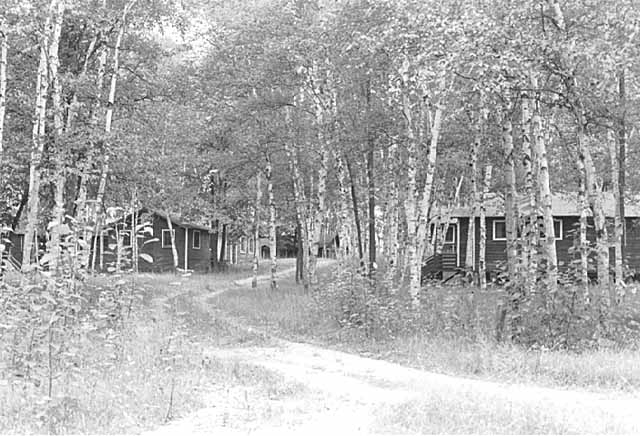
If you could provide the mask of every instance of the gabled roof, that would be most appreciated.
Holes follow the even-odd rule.
[[[552,197],[552,211],[554,216],[580,216],[580,208],[578,202],[576,193],[555,193]],[[500,217],[504,216],[504,195],[496,193],[489,193],[485,205],[487,217]],[[625,217],[640,217],[640,202],[638,198],[627,199],[625,206]],[[612,218],[615,214],[615,199],[612,192],[603,192],[603,204],[606,216]],[[451,217],[470,217],[473,212],[471,205],[461,207],[455,207],[451,212]],[[528,213],[528,202],[524,195],[518,195],[516,199],[520,213]]]

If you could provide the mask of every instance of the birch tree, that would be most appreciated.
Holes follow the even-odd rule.
[[[618,145],[613,137],[613,134],[610,130],[607,135],[607,143],[611,168],[611,174],[612,188],[614,199],[614,225],[613,229],[614,267],[614,271],[615,275],[611,298],[613,304],[617,304],[618,298],[622,296],[624,283],[623,276],[623,253],[622,249],[623,231],[623,225],[624,217],[620,214],[624,209],[621,205],[622,199],[620,193],[620,181],[619,177],[620,173],[618,153]]]
[[[54,173],[53,177],[54,189],[54,200],[53,221],[49,224],[50,236],[49,267],[52,272],[57,272],[61,251],[61,234],[63,229],[65,209],[64,199],[66,176],[65,172],[64,139],[64,122],[63,93],[61,80],[59,72],[60,61],[59,56],[59,44],[62,28],[63,18],[66,6],[64,0],[58,0],[54,14],[51,44],[48,48],[49,77],[52,94],[51,98],[53,111],[54,143]]]
[[[273,167],[270,154],[267,151],[266,156],[265,178],[267,182],[268,205],[269,211],[269,234],[270,256],[271,265],[270,272],[271,277],[270,284],[270,289],[274,292],[277,288],[276,274],[277,270],[277,246],[276,223],[276,210],[274,197],[273,178]]]
[[[8,32],[3,18],[0,18],[0,185],[4,183],[3,179],[4,171],[3,165],[4,163],[4,125],[6,109],[7,77],[8,39]]]
[[[538,189],[542,205],[545,236],[543,239],[546,261],[547,285],[548,291],[554,294],[557,290],[557,264],[556,241],[552,205],[552,197],[550,185],[549,167],[547,157],[547,152],[544,134],[544,128],[542,119],[539,99],[535,99],[532,122],[533,134],[533,142],[535,146],[535,155],[538,162]],[[537,80],[532,77],[532,88],[537,88]]]
[[[486,240],[487,236],[486,223],[486,204],[488,197],[489,188],[491,180],[492,170],[492,165],[486,165],[483,176],[482,195],[480,203],[480,211],[479,215],[480,227],[479,250],[478,271],[480,289],[485,290],[487,286],[486,250]]]
[[[28,198],[26,210],[26,222],[23,249],[22,269],[26,271],[30,267],[35,236],[38,222],[39,202],[41,179],[41,164],[46,142],[46,111],[49,87],[47,50],[51,36],[50,31],[51,23],[58,0],[52,0],[50,4],[45,18],[44,29],[39,36],[39,59],[36,80],[36,94],[32,133],[32,144],[29,168],[29,183]]]
[[[259,170],[256,174],[256,197],[254,206],[252,210],[253,232],[254,247],[253,258],[253,265],[252,269],[253,271],[252,288],[256,290],[258,282],[259,264],[260,249],[259,251],[260,233],[260,209],[262,197],[261,176]]]

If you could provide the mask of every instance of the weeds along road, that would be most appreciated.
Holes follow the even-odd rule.
[[[267,346],[222,348],[209,347],[203,352],[209,359],[228,362],[245,368],[252,367],[278,374],[291,386],[296,386],[294,395],[275,398],[269,396],[255,397],[239,391],[229,397],[235,404],[222,404],[219,393],[212,392],[206,408],[147,434],[156,436],[174,434],[218,434],[225,435],[248,434],[341,434],[498,433],[579,433],[640,434],[640,398],[630,394],[604,394],[582,391],[545,388],[528,385],[504,384],[444,375],[409,368],[396,364],[323,348],[312,345],[275,339]],[[242,418],[242,409],[250,405],[262,411],[248,420]],[[204,305],[210,294],[195,297]],[[236,286],[250,285],[250,280],[236,282]]]

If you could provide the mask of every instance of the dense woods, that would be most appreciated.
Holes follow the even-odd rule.
[[[570,300],[610,308],[625,303],[625,279],[634,275],[624,258],[627,230],[625,208],[634,201],[639,181],[632,170],[637,164],[638,9],[633,1],[582,2],[578,1],[302,1],[274,0],[233,2],[36,0],[2,2],[0,20],[0,217],[3,228],[24,234],[20,269],[67,277],[92,270],[91,247],[119,209],[120,216],[145,206],[209,226],[229,240],[268,238],[273,290],[276,286],[278,233],[297,234],[300,277],[306,290],[318,291],[317,256],[326,256],[328,240],[339,262],[338,274],[359,274],[371,300],[361,310],[391,306],[418,313],[431,285],[424,283],[423,268],[428,260],[442,255],[450,231],[460,231],[451,210],[466,205],[472,212],[461,266],[473,302],[491,282],[507,283],[497,320],[500,337],[507,314],[512,338],[520,336],[523,311],[542,307],[552,312]],[[552,196],[561,191],[580,205],[579,224],[568,230],[573,243],[569,262],[558,258]],[[498,273],[487,266],[487,240],[496,230],[487,228],[487,206],[496,195],[504,200],[506,264]],[[615,216],[607,216],[606,202],[613,195]],[[592,242],[586,235],[592,226],[596,236]]]
[[[300,298],[288,309],[296,331],[332,328],[376,345],[406,337],[451,339],[457,348],[461,343],[511,347],[513,355],[554,350],[587,352],[605,345],[637,346],[640,321],[636,279],[640,278],[640,139],[638,135],[640,92],[640,9],[637,0],[157,0],[0,0],[0,410],[7,391],[24,393],[32,409],[12,402],[16,425],[0,415],[0,429],[13,430],[32,420],[34,431],[54,433],[87,428],[97,433],[125,418],[99,416],[94,427],[62,427],[68,398],[76,409],[109,410],[130,382],[161,386],[170,403],[156,406],[157,391],[150,394],[155,423],[171,420],[175,392],[195,381],[205,360],[183,358],[190,350],[202,348],[194,338],[215,329],[218,345],[249,338],[175,291],[190,276],[202,292],[223,293],[208,281],[221,280],[228,291],[240,249],[253,274],[252,290],[227,303],[237,315],[250,294],[266,308],[249,306],[260,323],[286,305],[272,295]],[[296,256],[296,287],[282,291],[282,271],[281,254]],[[149,271],[171,270],[171,277],[139,274],[138,258]],[[258,277],[269,273],[268,297],[261,296]],[[151,351],[135,340],[139,336],[159,346]],[[153,293],[165,286],[165,300],[155,302]],[[78,425],[89,414],[66,417]],[[127,366],[144,369],[148,381]],[[193,378],[175,378],[180,369]],[[204,330],[191,326],[207,319]],[[291,320],[277,318],[279,328]]]

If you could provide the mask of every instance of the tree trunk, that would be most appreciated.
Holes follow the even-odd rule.
[[[259,261],[259,257],[260,225],[260,208],[262,196],[261,181],[260,171],[256,175],[256,200],[253,212],[253,225],[254,235],[253,233],[254,243],[253,270],[252,288],[256,290],[258,281]]]
[[[621,112],[618,131],[618,180],[619,214],[622,224],[622,230],[620,246],[621,256],[624,262],[626,243],[626,231],[625,208],[626,174],[626,150],[627,146],[626,119],[626,92],[625,69],[621,68],[618,75],[618,81],[619,101],[621,108]]]
[[[179,259],[177,249],[175,242],[175,232],[171,218],[168,212],[164,212],[167,219],[168,228],[170,234],[171,248],[174,272],[177,273],[179,265]]]
[[[304,259],[303,244],[301,234],[302,230],[302,226],[299,220],[296,219],[296,272],[296,284],[298,284],[304,280]]]
[[[32,148],[30,158],[29,181],[29,189],[27,205],[27,220],[24,239],[23,250],[22,269],[27,270],[31,262],[33,246],[38,222],[39,194],[41,179],[40,168],[46,140],[46,108],[48,92],[48,70],[47,53],[49,42],[49,36],[48,32],[57,0],[52,0],[46,20],[45,28],[45,34],[40,37],[39,46],[39,60],[36,84],[36,97],[32,133]],[[36,260],[37,258],[37,242],[36,244]]]
[[[84,161],[80,163],[80,171],[78,183],[77,196],[75,204],[76,218],[79,218],[84,227],[87,228],[87,223],[90,218],[86,207],[87,193],[87,186],[89,173],[93,164],[93,147],[88,148]],[[100,105],[101,96],[104,83],[104,79],[107,57],[107,52],[104,43],[99,49],[97,75],[95,84],[97,94],[93,100],[89,123],[93,129],[96,127],[98,120],[97,112]],[[99,37],[95,36],[92,41],[87,51],[81,77],[87,74],[89,59],[94,47]],[[73,120],[77,104],[77,96],[75,93],[69,110],[69,114],[67,118],[67,130],[69,131]],[[84,233],[85,240],[90,240],[90,230],[87,229]]]
[[[375,144],[373,138],[369,136],[368,141],[367,164],[368,203],[369,211],[368,215],[369,243],[369,274],[370,278],[373,278],[375,274],[376,264],[376,226],[375,211],[376,205],[375,192],[374,169]]]
[[[270,285],[270,289],[274,292],[277,288],[276,274],[277,270],[277,248],[276,225],[276,212],[273,188],[273,173],[272,175],[273,168],[270,156],[267,152],[266,159],[266,169],[265,173],[267,182],[267,186],[269,210],[269,231],[270,253],[271,266],[270,271],[271,276]]]
[[[410,264],[410,279],[409,290],[413,307],[417,309],[420,305],[419,295],[420,291],[421,271],[422,261],[424,253],[424,248],[429,226],[428,217],[428,212],[431,201],[431,196],[436,165],[437,155],[437,150],[442,118],[442,109],[437,102],[432,126],[430,126],[431,138],[427,157],[426,174],[421,197],[417,207],[418,217],[416,232],[414,238],[416,250]]]
[[[109,157],[108,153],[109,145],[108,143],[111,132],[116,93],[117,82],[118,78],[120,61],[119,57],[122,40],[126,29],[126,20],[129,12],[138,0],[131,0],[124,8],[121,21],[120,26],[113,50],[113,69],[110,82],[107,107],[105,118],[105,133],[106,139],[104,145],[104,152],[103,162],[96,200],[96,213],[101,213],[100,209],[103,204],[106,188],[106,184],[109,171]]]
[[[49,78],[52,91],[52,98],[54,129],[54,198],[53,222],[49,224],[50,233],[49,260],[49,269],[56,275],[61,253],[61,232],[64,221],[65,208],[64,199],[66,176],[63,138],[64,126],[64,109],[62,105],[62,86],[59,74],[59,44],[65,7],[64,0],[58,0],[54,17],[52,36],[48,50],[49,61]]]
[[[615,201],[613,245],[614,249],[614,271],[615,275],[611,298],[612,304],[616,304],[623,295],[624,290],[623,285],[623,263],[622,250],[623,228],[623,219],[621,215],[621,211],[624,207],[620,208],[621,201],[619,177],[620,173],[617,144],[611,131],[607,139],[608,148],[611,165],[611,173],[612,189]]]
[[[603,209],[601,188],[598,185],[596,178],[595,168],[586,135],[584,132],[584,118],[582,109],[578,108],[578,134],[579,156],[585,175],[585,185],[586,195],[588,199],[594,219],[594,224],[596,235],[596,251],[598,271],[598,281],[601,286],[608,290],[609,286],[609,257],[605,214]]]
[[[308,292],[310,287],[308,269],[309,247],[309,230],[307,226],[308,218],[307,220],[308,212],[306,206],[306,200],[303,183],[298,164],[298,157],[293,147],[289,144],[285,142],[285,149],[288,158],[290,173],[292,177],[292,182],[296,215],[296,219],[299,225],[299,231],[298,235],[300,239],[301,250],[300,251],[300,260],[301,266],[300,270],[305,292]],[[289,115],[288,111],[286,117],[289,122]]]
[[[533,137],[535,148],[535,153],[538,163],[538,190],[542,205],[545,234],[543,242],[546,258],[547,289],[553,295],[557,290],[557,262],[556,241],[552,205],[552,196],[550,186],[550,180],[549,171],[544,133],[544,128],[540,111],[540,103],[536,99],[534,113],[532,122],[533,126]],[[537,89],[537,81],[532,78],[532,87]]]
[[[348,255],[353,255],[350,243],[352,237],[349,213],[349,193],[346,185],[347,181],[347,176],[343,158],[339,153],[335,154],[336,169],[340,194],[340,216],[339,220],[340,224],[339,231],[339,243],[338,258],[340,261],[344,261]]]
[[[465,262],[465,267],[471,272],[471,276],[474,277],[476,269],[475,254],[476,243],[475,238],[475,231],[476,217],[479,206],[478,203],[479,197],[478,192],[477,181],[478,177],[477,162],[481,139],[481,135],[480,122],[476,129],[476,135],[472,146],[470,160],[471,176],[470,174],[471,190],[471,215],[469,218],[469,226],[467,236],[467,248]]]
[[[587,237],[588,212],[589,206],[586,194],[585,175],[585,171],[583,159],[578,158],[577,163],[579,176],[578,189],[578,204],[580,208],[580,214],[578,234],[578,247],[580,258],[579,276],[585,299],[587,302],[589,297],[588,262],[589,245]]]
[[[4,21],[0,21],[0,186],[4,186],[4,124],[6,108],[7,76],[8,39],[8,32]]]
[[[538,217],[535,183],[531,142],[531,136],[532,118],[530,105],[531,103],[528,93],[523,92],[521,105],[522,125],[522,164],[525,176],[525,189],[528,213],[528,218],[524,225],[524,234],[526,238],[523,245],[523,249],[522,260],[525,286],[524,289],[526,294],[530,294],[533,292],[537,275],[537,259],[536,247],[537,243]]]
[[[221,269],[226,271],[226,263],[227,261],[226,256],[226,252],[228,243],[227,238],[227,223],[222,223],[221,237],[220,242],[220,253],[218,262]]]
[[[346,164],[350,181],[351,198],[354,214],[354,223],[356,228],[356,232],[358,248],[358,255],[361,264],[364,258],[364,254],[362,232],[360,222],[358,200],[356,188],[356,184],[353,173],[351,164],[348,158],[346,160]]]
[[[487,165],[484,172],[483,183],[482,198],[480,204],[480,223],[479,254],[478,269],[480,289],[484,290],[487,286],[486,276],[487,278],[486,263],[486,205],[491,179],[492,169],[492,165]]]
[[[505,160],[504,180],[505,186],[505,220],[507,251],[507,259],[508,277],[511,282],[515,281],[517,273],[517,268],[518,264],[516,243],[518,214],[516,206],[516,198],[517,194],[514,151],[513,138],[513,129],[510,111],[510,107],[507,107],[503,114],[502,127],[502,139],[504,148]]]

